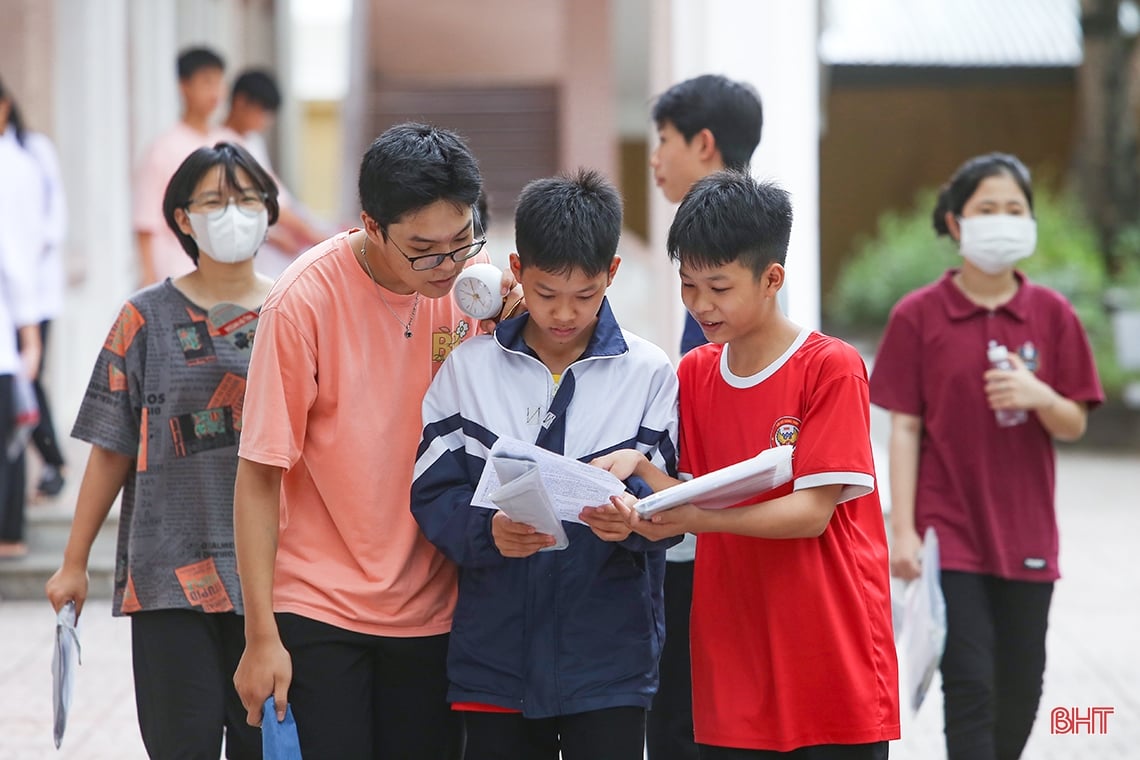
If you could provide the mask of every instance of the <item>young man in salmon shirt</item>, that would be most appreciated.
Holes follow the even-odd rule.
[[[237,556],[246,608],[246,649],[234,678],[251,724],[260,724],[264,702],[273,695],[278,721],[291,704],[306,758],[459,758],[461,751],[460,721],[447,704],[446,652],[456,594],[456,568],[423,537],[409,509],[409,494],[419,438],[421,404],[431,380],[450,351],[479,328],[448,295],[466,261],[477,261],[485,240],[473,210],[481,189],[481,176],[471,151],[454,133],[421,124],[402,124],[385,131],[364,154],[359,177],[363,228],[341,233],[299,256],[279,278],[263,307],[250,367],[234,503]]]

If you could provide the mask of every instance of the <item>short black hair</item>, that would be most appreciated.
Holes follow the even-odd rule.
[[[250,102],[270,112],[275,112],[280,108],[282,97],[277,84],[273,76],[264,70],[253,69],[242,72],[234,82],[231,92],[231,104],[238,95],[242,95]]]
[[[388,226],[399,221],[404,214],[423,208],[439,200],[449,201],[459,206],[470,207],[476,203],[482,188],[482,179],[476,159],[463,139],[452,131],[420,123],[407,122],[391,127],[373,141],[362,159],[358,182],[361,209],[378,224],[385,235]]]
[[[752,156],[761,139],[763,117],[761,100],[754,87],[746,83],[735,81],[721,75],[706,74],[676,84],[661,94],[652,108],[652,118],[659,128],[667,122],[672,124],[688,142],[703,129],[709,129],[714,137],[726,168],[743,171],[749,164]]]
[[[933,227],[938,235],[950,235],[946,219],[947,212],[960,217],[965,205],[974,194],[981,182],[988,178],[1001,175],[1010,176],[1018,185],[1026,197],[1030,213],[1033,213],[1033,199],[1032,184],[1029,169],[1016,157],[1007,153],[994,152],[973,157],[961,165],[947,182],[941,187],[932,216]]]
[[[772,182],[760,182],[741,172],[725,170],[711,174],[695,183],[681,202],[669,231],[666,244],[669,257],[673,260],[699,269],[723,265],[736,260],[749,268],[759,278],[771,263],[785,264],[792,225],[792,208],[789,194]]]
[[[533,266],[545,272],[559,274],[580,271],[588,277],[594,277],[608,270],[616,253],[622,225],[622,200],[614,185],[599,172],[580,168],[576,173],[531,181],[520,193],[515,214],[516,245],[521,267]]]
[[[168,226],[174,233],[185,251],[194,262],[198,263],[199,251],[195,240],[180,229],[175,218],[175,210],[186,209],[195,190],[204,175],[215,166],[223,166],[225,183],[232,188],[239,188],[236,172],[240,168],[246,172],[257,191],[263,194],[268,214],[268,222],[271,226],[277,221],[279,213],[278,188],[270,174],[241,146],[228,142],[218,142],[214,146],[197,149],[186,158],[174,173],[166,188],[163,200],[163,214]]]
[[[206,47],[195,47],[184,50],[177,58],[177,73],[180,81],[186,81],[200,71],[206,69],[216,69],[224,72],[225,66],[223,58],[211,49]]]

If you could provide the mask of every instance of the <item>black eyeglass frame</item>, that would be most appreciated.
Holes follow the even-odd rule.
[[[440,253],[431,253],[413,257],[408,255],[388,233],[387,228],[381,228],[386,239],[391,242],[409,263],[413,271],[427,271],[440,267],[448,258],[457,263],[471,259],[479,253],[487,243],[485,235],[481,239],[476,239],[471,243],[448,252]],[[473,229],[478,222],[478,212],[472,207],[472,223]],[[434,259],[435,263],[426,266],[416,263]]]

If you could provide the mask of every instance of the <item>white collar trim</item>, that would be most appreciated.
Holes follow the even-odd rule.
[[[732,387],[744,389],[754,387],[770,377],[784,365],[804,343],[812,332],[809,328],[804,327],[783,354],[766,367],[754,374],[746,377],[736,376],[729,368],[729,344],[725,345],[721,355],[720,368],[722,379]]]

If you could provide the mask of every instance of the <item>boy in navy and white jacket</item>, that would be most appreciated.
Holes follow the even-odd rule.
[[[611,184],[594,171],[579,171],[576,175],[537,180],[522,190],[516,214],[516,253],[510,267],[523,287],[530,313],[502,322],[493,335],[474,338],[456,349],[440,369],[423,402],[424,430],[415,470],[411,508],[426,537],[459,566],[459,593],[448,649],[449,701],[463,713],[467,734],[466,760],[496,757],[540,758],[640,760],[643,755],[645,710],[657,688],[657,664],[664,635],[661,596],[665,549],[677,540],[651,542],[630,532],[615,508],[584,508],[580,517],[587,525],[564,523],[570,542],[568,549],[538,553],[555,540],[498,512],[469,504],[491,447],[500,435],[516,438],[585,462],[623,447],[637,448],[660,470],[673,474],[676,468],[677,379],[667,356],[658,347],[620,328],[604,296],[621,260],[615,255],[621,226],[621,200]]]

